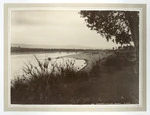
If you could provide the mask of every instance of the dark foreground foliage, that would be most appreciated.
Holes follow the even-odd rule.
[[[24,73],[22,77],[18,77],[18,78],[11,81],[11,102],[15,104],[15,103],[20,104],[44,104],[48,103],[50,104],[57,103],[61,103],[61,101],[63,97],[61,97],[61,90],[69,83],[81,81],[87,79],[88,79],[88,77],[87,73],[78,71],[74,68],[74,62],[69,60],[62,65],[60,67],[57,63],[53,63],[51,68],[48,67],[49,63],[50,62],[44,61],[44,63],[40,62],[36,56],[35,57],[36,61],[37,59],[38,67],[34,67],[34,65],[29,62],[28,64],[25,64],[25,66],[23,69]]]
[[[35,57],[39,66],[34,72],[33,69],[33,65],[29,63],[24,70],[25,74],[24,77],[13,80],[11,86],[11,103],[14,104],[82,104],[117,103],[138,103],[138,67],[136,62],[133,57],[132,53],[119,51],[112,57],[105,60],[102,64],[102,60],[97,60],[93,66],[90,72],[79,71],[75,71],[75,70],[69,61],[67,68],[59,67],[54,64],[51,73],[47,69],[46,62],[42,63]],[[53,70],[56,70],[53,68],[57,68],[57,72]]]

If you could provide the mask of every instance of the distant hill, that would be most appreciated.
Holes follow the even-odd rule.
[[[69,45],[65,46],[67,45],[63,46],[59,46],[47,45],[38,45],[24,44],[11,44],[11,47],[15,47],[26,48],[38,48],[51,49],[100,49],[98,48],[94,48],[86,46],[79,46],[73,45]]]

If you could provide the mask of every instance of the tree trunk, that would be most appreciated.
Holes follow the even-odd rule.
[[[131,28],[132,39],[134,43],[136,52],[136,60],[139,61],[139,16],[137,11],[130,11],[132,12],[127,12],[126,15],[129,22],[130,30]]]
[[[132,38],[135,46],[136,54],[137,62],[139,59],[139,27],[137,23],[133,21],[132,24],[133,27],[131,28]]]

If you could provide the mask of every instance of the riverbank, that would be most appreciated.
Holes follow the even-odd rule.
[[[85,60],[87,64],[82,70],[83,71],[88,72],[92,69],[93,65],[94,65],[98,62],[96,61],[101,61],[101,62],[108,59],[109,58],[115,55],[113,51],[109,50],[102,50],[100,51],[95,51],[89,52],[91,51],[87,52],[81,52],[77,54],[69,55],[63,57],[73,58],[80,59],[81,59]]]
[[[130,51],[125,52],[121,51],[116,52],[112,51],[105,51],[101,52],[86,52],[75,55],[69,55],[65,57],[70,57],[79,59],[83,59],[87,60],[88,64],[87,65],[84,69],[85,72],[90,72],[89,77],[88,79],[79,82],[69,83],[65,86],[66,88],[63,93],[64,95],[68,95],[65,97],[69,99],[68,100],[64,100],[69,103],[76,104],[138,104],[139,102],[139,73],[137,62],[131,60],[135,60],[134,56],[134,52]]]

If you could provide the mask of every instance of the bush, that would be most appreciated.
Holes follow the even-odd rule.
[[[58,91],[62,83],[65,84],[65,83],[69,83],[81,80],[87,78],[87,74],[85,72],[81,72],[77,71],[75,67],[74,68],[75,61],[71,61],[69,60],[65,62],[62,62],[64,63],[59,65],[56,63],[51,63],[51,59],[46,60],[43,62],[41,62],[34,54],[35,59],[38,64],[39,65],[35,66],[29,62],[27,63],[23,69],[24,74],[20,77],[20,75],[18,78],[11,81],[11,103],[14,104],[44,104],[48,103],[50,104],[58,102],[61,98]]]

